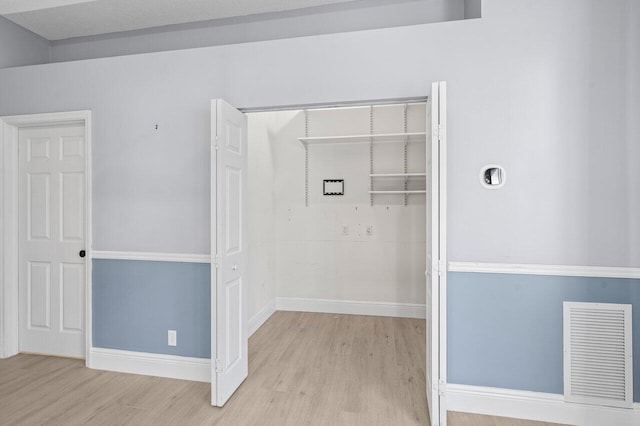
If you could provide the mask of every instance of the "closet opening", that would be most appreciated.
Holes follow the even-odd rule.
[[[271,354],[254,354],[250,343],[250,357],[262,359],[273,357],[296,365],[289,373],[297,376],[300,389],[315,382],[324,392],[317,394],[325,406],[335,406],[360,416],[383,416],[386,409],[402,410],[404,415],[426,420],[425,341],[427,245],[428,153],[431,136],[431,109],[427,98],[407,101],[291,108],[280,110],[248,111],[247,222],[249,257],[249,312],[256,313],[274,300],[276,312],[267,325],[272,327],[253,339],[272,339]],[[348,401],[331,401],[332,395],[352,395]],[[295,386],[284,376],[282,387]]]

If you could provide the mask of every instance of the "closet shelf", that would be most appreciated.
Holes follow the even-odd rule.
[[[399,133],[377,134],[356,135],[344,136],[332,136],[310,137],[301,137],[297,139],[305,145],[313,144],[334,143],[351,143],[368,142],[372,140],[375,142],[381,142],[385,143],[390,142],[396,142],[400,143],[405,142],[422,142],[426,141],[426,132],[414,132],[412,133]]]
[[[403,178],[426,177],[426,173],[381,173],[379,174],[370,174],[369,176],[373,178]]]
[[[369,191],[370,194],[426,194],[426,190],[383,190],[379,191],[373,190],[375,191]]]

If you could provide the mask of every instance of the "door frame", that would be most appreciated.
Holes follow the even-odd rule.
[[[92,338],[92,313],[91,309],[92,293],[92,215],[91,211],[92,189],[91,156],[92,138],[92,112],[88,110],[63,112],[7,116],[0,117],[0,151],[2,160],[0,166],[0,210],[3,214],[0,226],[0,358],[8,358],[19,353],[19,218],[19,131],[23,128],[51,125],[80,124],[84,126],[85,138],[85,205],[86,213],[85,236],[86,253],[85,274],[85,364],[90,368],[90,353]]]

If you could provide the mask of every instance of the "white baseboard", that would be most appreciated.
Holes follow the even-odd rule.
[[[352,301],[342,300],[311,299],[305,298],[282,298],[278,297],[276,301],[277,310],[289,311],[347,314],[413,318],[418,318],[422,319],[426,318],[426,307],[422,304],[375,302]]]
[[[248,329],[249,327],[248,333],[250,338],[276,311],[276,300],[275,298],[269,302],[257,313],[249,320]]]
[[[135,374],[204,382],[211,382],[211,364],[209,359],[136,352],[101,348],[91,348],[90,352],[91,356],[89,368]]]
[[[453,384],[448,384],[446,388],[446,404],[449,411],[467,412],[488,415],[584,426],[599,426],[603,425],[632,426],[640,425],[640,404],[635,403],[632,409],[596,406],[564,402],[564,395],[495,388]]]

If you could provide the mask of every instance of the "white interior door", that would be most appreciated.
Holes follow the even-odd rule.
[[[212,254],[214,258],[212,275],[212,406],[223,406],[248,375],[248,298],[247,289],[246,204],[247,130],[247,119],[245,115],[222,100],[213,100],[212,105],[212,227]]]
[[[432,92],[428,122],[431,127],[431,145],[427,152],[428,188],[427,207],[427,287],[426,355],[427,363],[426,368],[427,396],[431,422],[432,426],[445,426],[447,421],[445,400],[446,370],[446,82],[432,83]]]
[[[85,358],[85,263],[84,254],[85,246],[86,212],[85,163],[86,147],[83,124],[21,129],[19,135],[19,296],[20,303],[19,318],[19,351]]]

